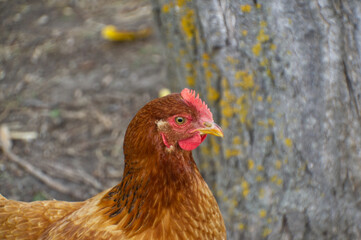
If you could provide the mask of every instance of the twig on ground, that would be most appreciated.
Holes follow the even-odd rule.
[[[86,150],[87,148],[94,147],[94,145],[98,145],[105,144],[107,145],[114,144],[113,142],[115,142],[116,138],[114,137],[106,137],[108,138],[96,139],[92,139],[88,141],[83,142],[75,145],[73,145],[73,148],[77,149],[78,152]]]
[[[54,175],[58,177],[77,182],[84,183],[91,186],[97,190],[103,190],[103,187],[101,183],[96,179],[95,178],[84,171],[80,169],[76,170],[73,170],[63,165],[58,164],[54,164],[42,163],[43,167],[50,175]]]
[[[26,170],[28,172],[43,182],[48,186],[61,193],[66,194],[73,197],[77,199],[83,199],[83,197],[79,192],[75,191],[72,189],[62,185],[62,184],[54,180],[39,170],[35,168],[30,164],[13,153],[11,150],[0,143],[0,147],[5,155],[12,161],[16,163]]]
[[[33,131],[24,132],[18,131],[11,131],[10,133],[10,137],[11,139],[20,140],[30,141],[37,138],[38,137],[38,133]]]
[[[110,128],[114,125],[113,124],[110,118],[104,114],[97,110],[94,110],[93,113],[96,118],[99,122],[103,124],[103,126],[107,129],[112,129]]]
[[[97,168],[95,172],[96,172],[96,173],[99,177],[104,178],[104,168],[106,161],[106,160],[103,154],[101,149],[99,148],[97,148],[95,152],[96,156],[98,160]]]

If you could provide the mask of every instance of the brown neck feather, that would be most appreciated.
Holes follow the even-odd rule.
[[[148,124],[141,119],[142,114],[137,114],[128,127],[124,143],[125,166],[122,181],[108,192],[103,198],[100,203],[101,208],[105,210],[108,217],[114,220],[114,224],[117,224],[126,234],[136,234],[146,229],[159,221],[158,216],[161,216],[160,210],[180,204],[183,198],[191,198],[196,190],[198,180],[204,181],[201,176],[190,151],[185,151],[177,147],[171,152],[166,151],[160,135],[157,131],[155,124]],[[143,128],[143,132],[138,130]]]

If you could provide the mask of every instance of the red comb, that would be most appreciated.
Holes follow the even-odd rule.
[[[186,88],[182,90],[181,95],[182,97],[188,105],[190,105],[194,106],[197,110],[199,112],[203,114],[208,118],[212,119],[213,121],[213,117],[211,112],[206,103],[202,101],[199,97],[199,94],[195,94],[197,93],[193,90],[191,90]]]

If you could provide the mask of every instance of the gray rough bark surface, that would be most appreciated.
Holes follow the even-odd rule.
[[[225,131],[225,138],[219,142],[212,138],[201,148],[198,165],[217,198],[226,223],[228,239],[361,239],[361,60],[361,0],[278,1],[194,0],[153,0],[156,19],[167,50],[170,77],[175,91],[188,86],[201,92],[202,97],[206,100]]]

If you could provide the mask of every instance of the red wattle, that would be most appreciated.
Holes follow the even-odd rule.
[[[170,145],[167,140],[164,134],[162,132],[161,134],[163,142],[166,146],[168,149],[170,146]]]
[[[195,134],[195,135],[189,138],[182,140],[178,141],[179,146],[184,150],[189,151],[194,150],[196,148],[203,142],[207,135],[202,135],[202,136],[199,134]]]

